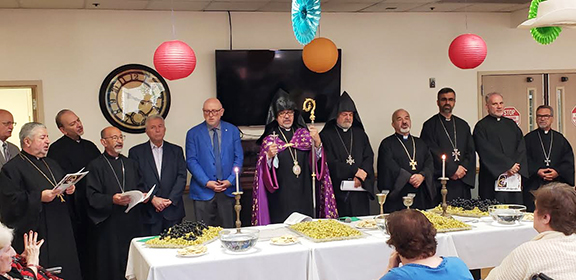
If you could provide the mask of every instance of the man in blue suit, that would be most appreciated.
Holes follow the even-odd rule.
[[[234,227],[234,214],[233,209],[234,199],[232,194],[235,190],[236,186],[234,167],[241,168],[243,163],[243,152],[238,128],[231,124],[220,120],[224,112],[220,101],[215,98],[209,98],[203,105],[203,113],[205,121],[189,130],[186,139],[186,157],[188,169],[192,174],[192,178],[190,182],[190,198],[194,200],[195,215],[197,220],[202,220],[208,225],[230,228]]]
[[[146,133],[150,140],[136,146],[129,150],[129,158],[138,162],[146,190],[150,190],[155,184],[156,186],[150,203],[145,204],[143,211],[144,226],[146,235],[159,235],[163,230],[181,222],[185,214],[184,206],[182,197],[185,187],[187,174],[183,151],[180,146],[164,141],[166,129],[163,117],[159,115],[148,116],[146,123]]]

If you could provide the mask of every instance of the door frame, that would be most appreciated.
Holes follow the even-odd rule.
[[[0,81],[0,87],[13,88],[32,88],[33,116],[35,122],[44,123],[43,97],[42,80],[20,80],[18,81]]]
[[[478,120],[482,119],[482,113],[484,109],[484,96],[482,90],[482,77],[490,75],[526,75],[537,74],[541,75],[548,74],[564,74],[562,73],[571,74],[576,74],[576,69],[563,69],[559,70],[514,70],[492,71],[477,71],[477,103],[478,105],[477,110]],[[549,98],[544,97],[543,101],[544,100],[549,103]],[[549,88],[549,82],[548,85]]]

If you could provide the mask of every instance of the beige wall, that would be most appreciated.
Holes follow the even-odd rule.
[[[356,102],[375,151],[382,138],[393,132],[390,123],[390,115],[396,108],[403,107],[412,113],[414,135],[419,135],[422,123],[437,110],[435,103],[436,92],[443,86],[453,87],[458,95],[455,113],[473,124],[477,121],[477,71],[553,69],[576,69],[576,31],[564,29],[558,41],[549,46],[541,46],[532,39],[528,31],[512,28],[510,14],[468,14],[468,31],[482,36],[488,45],[488,58],[477,70],[461,70],[452,65],[447,54],[450,41],[465,31],[465,14],[444,13],[326,14],[322,18],[321,35],[332,39],[343,52],[342,71],[342,90],[348,91]],[[86,127],[85,137],[93,140],[98,139],[99,130],[108,124],[101,114],[98,103],[98,91],[102,81],[108,73],[118,66],[129,63],[139,63],[152,66],[153,52],[161,42],[172,39],[170,12],[55,10],[0,10],[0,81],[21,80],[42,80],[45,118],[53,141],[61,135],[53,122],[53,117],[61,108],[70,108],[78,113]],[[198,64],[194,73],[185,79],[168,83],[172,92],[172,105],[168,119],[167,140],[184,145],[186,130],[202,121],[201,104],[207,97],[215,96],[214,49],[228,49],[228,22],[226,13],[206,13],[176,12],[176,38],[188,43],[196,52]],[[289,12],[283,13],[232,13],[234,49],[300,48],[292,33]],[[128,135],[127,148],[146,139],[146,135]],[[436,77],[437,89],[428,89],[429,77]]]

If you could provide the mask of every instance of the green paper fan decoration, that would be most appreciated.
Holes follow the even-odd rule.
[[[532,28],[530,31],[534,39],[540,44],[547,45],[555,41],[559,35],[563,28],[554,26],[555,27],[540,27]],[[532,19],[537,17],[538,8],[540,3],[547,0],[532,0],[529,11],[528,19]]]

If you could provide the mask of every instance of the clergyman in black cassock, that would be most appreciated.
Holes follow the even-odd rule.
[[[23,235],[31,230],[38,232],[38,238],[46,240],[40,251],[40,265],[47,268],[54,267],[63,267],[62,272],[59,276],[65,279],[82,279],[80,269],[71,221],[67,204],[71,199],[68,195],[74,192],[74,187],[70,187],[61,197],[57,196],[59,193],[53,189],[65,174],[61,167],[53,160],[45,157],[50,142],[44,125],[37,123],[27,123],[22,128],[21,134],[25,139],[21,140],[23,151],[3,166],[0,176],[0,188],[1,222],[15,230],[13,246],[17,252],[23,252],[24,246]]]
[[[409,193],[416,194],[411,208],[424,209],[431,207],[436,198],[437,191],[433,181],[433,163],[430,151],[427,145],[419,138],[415,137],[410,134],[411,122],[409,113],[403,109],[397,109],[392,116],[392,125],[396,132],[382,141],[379,148],[377,168],[378,172],[378,181],[377,186],[379,190],[391,190],[384,205],[385,212],[391,212],[401,210],[406,208],[403,203],[403,197],[408,195]]]
[[[55,160],[62,168],[66,174],[78,172],[81,169],[87,167],[88,163],[100,155],[100,152],[94,143],[88,140],[80,138],[84,132],[82,123],[78,116],[72,111],[67,109],[62,109],[56,116],[56,123],[58,128],[64,135],[55,142],[51,144],[47,156]],[[76,191],[68,202],[69,204],[75,237],[83,278],[87,280],[88,253],[87,249],[88,243],[88,230],[89,220],[87,214],[86,187],[86,178],[76,183]]]
[[[437,101],[440,112],[430,118],[424,123],[420,137],[429,147],[431,151],[434,163],[434,181],[438,190],[442,189],[438,178],[442,177],[442,155],[446,155],[446,164],[445,176],[449,178],[447,182],[447,200],[449,201],[455,198],[471,199],[471,189],[474,188],[476,173],[476,153],[470,127],[466,121],[452,114],[456,101],[456,96],[454,91],[449,88],[444,88],[439,91]],[[441,199],[441,195],[438,192],[438,198]]]
[[[486,96],[486,106],[489,114],[482,119],[476,124],[473,134],[475,146],[480,159],[479,182],[479,196],[483,199],[496,199],[502,203],[507,203],[522,204],[523,200],[521,191],[515,192],[509,192],[495,191],[495,183],[501,174],[505,174],[510,175],[518,173],[521,175],[523,185],[528,175],[528,168],[525,145],[522,131],[514,121],[503,116],[504,110],[504,104],[503,97],[498,93],[491,93]]]
[[[364,130],[359,114],[353,101],[347,92],[343,92],[336,106],[320,134],[326,153],[327,161],[331,172],[330,176],[332,181],[338,212],[340,216],[365,216],[370,214],[370,207],[369,200],[374,198],[374,171],[373,166],[374,154],[367,135]],[[360,191],[341,191],[340,186],[343,180],[353,180],[355,185]]]
[[[538,107],[536,115],[536,120],[539,127],[526,135],[525,140],[527,154],[529,178],[523,190],[524,198],[524,202],[530,212],[534,212],[534,198],[531,191],[538,189],[542,185],[553,182],[561,182],[573,186],[575,181],[574,156],[573,150],[567,139],[560,133],[550,128],[554,120],[553,113],[553,109],[549,106],[543,105]]]
[[[101,134],[101,141],[105,148],[105,152],[91,162],[88,166],[87,185],[88,215],[93,224],[91,228],[89,237],[92,242],[89,247],[90,255],[90,277],[95,280],[105,279],[116,280],[125,279],[125,272],[131,239],[142,235],[143,227],[141,218],[142,204],[137,205],[126,214],[125,211],[129,202],[129,198],[122,195],[123,191],[138,190],[143,191],[137,162],[120,154],[123,146],[123,135],[116,127],[106,127]]]

